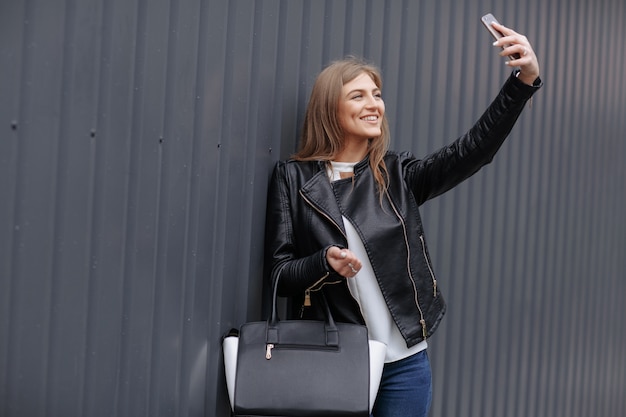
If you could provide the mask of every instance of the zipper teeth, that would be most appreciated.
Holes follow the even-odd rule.
[[[321,282],[325,279],[331,274],[328,271],[324,276],[317,281],[311,286],[305,289],[304,294],[304,301],[300,309],[300,318],[304,317],[303,316],[305,307],[311,306],[310,293],[319,291],[326,285],[332,285],[340,283],[342,281],[328,282]],[[316,289],[315,287],[319,285]]]
[[[339,346],[326,346],[322,345],[304,344],[295,344],[291,343],[291,344],[286,343],[284,344],[278,343],[273,346],[272,350],[283,350],[296,349],[317,350],[321,350],[325,351],[334,350],[339,350]]]
[[[402,217],[399,213],[391,198],[388,194],[387,197],[393,210],[397,217],[400,221],[402,225],[405,244],[407,251],[407,270],[408,274],[413,286],[414,294],[414,298],[415,304],[420,314],[421,322],[424,328],[424,319],[423,312],[419,303],[417,287],[416,283],[410,268],[410,246],[408,240],[407,232],[405,223]]]
[[[321,210],[307,198],[301,190],[298,191],[300,195],[308,205],[325,218],[337,229],[347,242],[347,235],[343,231],[339,225],[328,215]],[[300,316],[302,317],[303,313],[306,303],[307,294],[310,294],[310,292],[317,291],[321,290],[325,285],[332,284],[336,284],[341,282],[341,281],[330,283],[322,283],[330,274],[328,271],[326,274],[305,290],[305,304],[302,305],[300,312]],[[319,288],[315,288],[315,287],[319,285]]]
[[[325,285],[321,285],[320,288],[316,289],[313,289],[317,286],[325,279],[329,276],[330,273],[328,272],[317,281],[312,285],[305,290],[308,291],[316,291],[322,288]]]
[[[317,288],[313,288],[315,285],[306,289],[309,290],[311,292],[316,292],[321,290],[324,286],[329,285],[333,285],[341,283],[340,279],[339,281],[327,282],[323,283]],[[323,279],[327,277],[330,274],[327,274]],[[320,282],[318,281],[316,284],[317,284]]]
[[[433,283],[434,291],[434,295],[436,298],[437,283],[436,276],[435,278],[434,272],[430,264],[429,259],[426,252],[426,247],[425,240],[423,236],[424,235],[420,235],[420,239],[422,246],[423,255],[425,259],[426,264],[429,270],[430,275]]]
[[[318,208],[303,194],[301,190],[299,190],[299,193],[304,200],[316,211],[324,217],[330,222],[333,224],[346,240],[347,242],[347,237],[346,235],[338,224],[329,216]]]

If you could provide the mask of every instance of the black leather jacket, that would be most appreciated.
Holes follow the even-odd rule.
[[[381,202],[367,157],[354,167],[354,177],[330,183],[325,163],[288,161],[278,163],[274,171],[269,192],[266,231],[266,247],[271,283],[280,275],[279,295],[292,297],[292,313],[305,318],[323,319],[323,311],[316,299],[319,291],[323,291],[336,321],[363,323],[359,307],[350,294],[345,279],[332,270],[326,262],[326,250],[333,245],[346,248],[347,241],[342,214],[354,225],[363,242],[387,305],[409,347],[431,336],[445,313],[445,307],[430,260],[418,207],[424,202],[449,190],[490,162],[512,128],[526,102],[538,88],[523,84],[513,74],[506,82],[496,98],[474,126],[456,141],[423,159],[416,159],[409,153],[388,152],[385,159],[389,177],[388,195]]]

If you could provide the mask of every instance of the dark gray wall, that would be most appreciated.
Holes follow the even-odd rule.
[[[314,77],[327,62],[353,52],[381,65],[386,81],[384,92],[396,149],[410,149],[420,156],[454,139],[479,116],[508,74],[478,19],[487,11],[529,36],[540,58],[545,86],[523,116],[492,165],[450,193],[424,206],[423,213],[439,280],[449,302],[449,313],[430,345],[434,374],[433,416],[626,416],[626,303],[626,171],[626,89],[625,78],[626,5],[622,0],[488,1],[402,1],[0,0],[0,417],[73,416],[228,416],[221,360],[220,335],[229,328],[261,316],[262,239],[267,181],[274,162],[294,151],[305,104]]]

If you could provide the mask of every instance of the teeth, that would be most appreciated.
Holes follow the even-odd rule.
[[[376,116],[368,116],[361,119],[364,119],[362,120],[369,121],[375,121],[379,118]]]

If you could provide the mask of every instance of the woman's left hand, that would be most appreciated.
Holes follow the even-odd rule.
[[[326,253],[327,261],[331,268],[341,275],[347,278],[354,278],[362,267],[361,261],[357,258],[355,254],[348,249],[342,249],[336,246],[331,246]]]
[[[500,53],[501,56],[510,56],[515,54],[519,54],[519,58],[507,61],[507,65],[512,66],[516,66],[520,68],[520,72],[518,78],[523,82],[530,85],[539,77],[539,64],[535,53],[531,45],[526,36],[522,35],[507,27],[494,22],[493,27],[505,35],[494,43],[493,45],[504,48]]]

